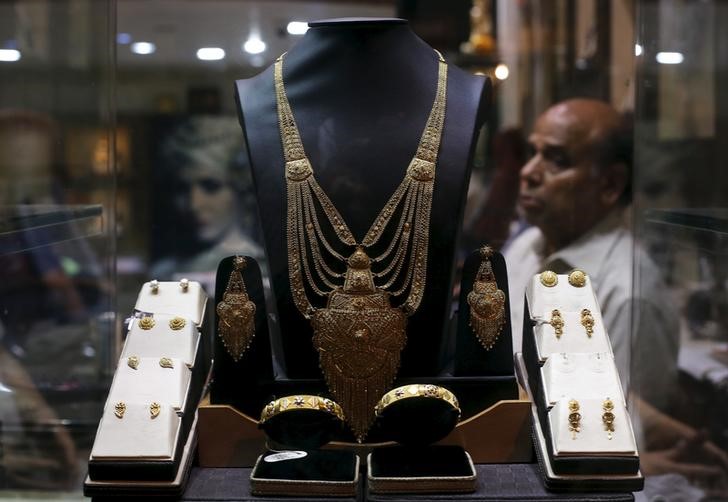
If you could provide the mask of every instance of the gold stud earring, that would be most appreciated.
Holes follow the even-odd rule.
[[[568,423],[569,421],[569,430],[572,434],[572,439],[576,439],[576,433],[580,433],[581,425],[580,423],[581,419],[581,415],[579,412],[580,406],[577,400],[571,399],[568,404],[569,408]]]
[[[129,356],[127,360],[127,365],[131,368],[135,370],[138,368],[140,360],[138,356],[132,355],[134,356]]]
[[[152,402],[150,405],[149,409],[150,413],[152,419],[155,419],[160,414],[161,408],[160,404],[156,402]]]
[[[587,276],[585,272],[579,269],[575,269],[569,274],[568,279],[569,284],[575,287],[581,287],[585,286]]]
[[[223,296],[223,300],[217,304],[216,310],[219,317],[218,328],[225,348],[234,361],[238,362],[249,346],[255,334],[255,317],[256,307],[254,302],[249,299],[242,275],[242,271],[247,264],[245,258],[236,255],[233,260],[233,269],[231,273]]]
[[[480,249],[481,263],[474,282],[472,291],[467,295],[467,301],[470,308],[470,325],[482,345],[486,350],[490,350],[496,342],[505,324],[505,293],[498,288],[495,276],[492,269],[491,258],[493,251],[489,246],[484,246]]]
[[[593,317],[589,309],[583,309],[581,312],[581,323],[584,327],[589,338],[591,338],[593,334],[594,330],[593,330],[595,322]]]
[[[114,409],[115,409],[114,413],[117,418],[122,419],[126,410],[126,404],[123,402],[117,402]]]
[[[174,317],[169,321],[169,325],[170,329],[175,330],[179,330],[183,329],[186,325],[186,321],[184,318],[180,317]]]
[[[173,369],[174,367],[173,360],[167,357],[161,357],[159,361],[159,365],[163,368]]]
[[[155,326],[155,322],[152,316],[146,316],[144,317],[140,318],[138,323],[140,328],[144,330],[150,330]]]
[[[544,286],[549,287],[555,287],[558,283],[558,275],[554,272],[550,270],[545,270],[540,275],[540,281]]]
[[[559,310],[555,308],[552,312],[551,317],[549,324],[554,328],[555,336],[559,339],[563,335],[564,321]]]
[[[615,416],[613,412],[614,408],[614,405],[610,398],[607,397],[603,403],[602,408],[603,408],[602,421],[609,440],[613,439],[613,434],[615,430],[614,426]]]

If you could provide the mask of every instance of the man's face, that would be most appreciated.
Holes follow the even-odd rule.
[[[562,104],[551,108],[539,118],[528,140],[533,150],[533,156],[521,170],[519,204],[528,222],[538,227],[546,234],[559,240],[580,234],[589,229],[584,227],[593,221],[593,215],[600,210],[600,182],[592,148],[593,139],[592,128],[570,111],[568,105]]]

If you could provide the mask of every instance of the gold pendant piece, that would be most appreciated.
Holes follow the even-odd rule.
[[[230,275],[222,301],[218,303],[216,310],[219,317],[218,327],[222,341],[228,353],[235,362],[239,361],[249,346],[254,336],[256,307],[254,302],[249,299],[241,273],[246,265],[246,260],[240,256],[235,256],[233,260],[233,270]]]
[[[161,407],[159,403],[155,402],[152,402],[149,407],[150,413],[151,418],[154,419],[158,417],[161,411]]]
[[[117,418],[122,419],[126,410],[126,404],[123,402],[117,402],[115,405],[115,409],[114,413]]]
[[[313,342],[319,353],[320,365],[329,389],[342,408],[347,421],[358,442],[362,442],[375,418],[375,408],[382,395],[391,387],[399,367],[400,353],[406,343],[406,315],[402,310],[392,307],[387,293],[374,287],[370,266],[370,260],[362,248],[358,248],[349,259],[344,287],[333,291],[329,296],[327,307],[316,311],[312,319],[314,333]]]
[[[489,246],[485,246],[480,249],[481,262],[472,290],[467,297],[467,301],[470,308],[470,325],[484,348],[489,351],[495,344],[505,324],[505,293],[498,288],[490,260],[493,252]]]

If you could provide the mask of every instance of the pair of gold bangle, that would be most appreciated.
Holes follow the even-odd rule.
[[[582,287],[586,285],[587,274],[583,271],[579,269],[574,269],[568,276],[568,280],[569,284],[575,287]],[[540,282],[547,287],[555,287],[558,283],[558,275],[554,272],[550,270],[545,270],[540,275]]]
[[[563,333],[563,329],[565,325],[561,312],[557,309],[553,309],[551,314],[551,318],[548,323],[554,328],[555,335],[559,340]],[[594,332],[594,327],[595,323],[594,318],[590,310],[585,308],[581,312],[581,319],[580,323],[584,326],[587,335],[590,339]]]
[[[117,418],[123,419],[125,413],[127,408],[125,402],[116,402],[114,413]],[[156,402],[152,402],[149,407],[150,417],[152,420],[158,417],[161,411],[161,405]]]
[[[156,322],[152,316],[146,315],[148,316],[141,317],[138,322],[139,327],[143,330],[151,330],[155,326]],[[183,329],[186,325],[186,320],[181,317],[175,317],[169,320],[168,326],[171,330],[175,331]]]
[[[602,404],[602,421],[609,440],[613,439],[613,434],[615,430],[614,424],[615,416],[613,412],[614,408],[614,404],[608,396]],[[580,406],[577,400],[571,399],[568,404],[569,410],[568,420],[569,426],[569,430],[572,435],[572,439],[576,439],[576,434],[581,432],[581,419]]]
[[[138,369],[140,362],[140,358],[134,355],[127,358],[127,365],[136,371]],[[172,369],[174,368],[174,364],[172,359],[168,357],[163,357],[159,359],[159,365],[163,368]]]

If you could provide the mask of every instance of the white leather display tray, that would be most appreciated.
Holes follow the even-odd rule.
[[[600,353],[586,354],[582,353],[574,354],[561,353],[552,355],[540,370],[543,389],[545,400],[548,406],[552,406],[558,401],[571,398],[579,400],[586,399],[603,399],[608,396],[612,401],[624,403],[624,396],[613,356],[609,353]]]
[[[533,276],[526,289],[526,295],[532,319],[549,319],[553,309],[559,309],[562,315],[566,312],[580,312],[585,308],[590,309],[594,315],[596,321],[600,324],[601,318],[596,315],[600,310],[591,285],[591,279],[587,277],[584,287],[575,287],[568,283],[568,275],[558,275],[558,284],[553,287],[546,287],[540,281],[540,275]]]
[[[602,406],[604,398],[596,399],[578,399],[581,417],[580,424],[580,432],[573,435],[569,428],[569,397],[558,401],[548,413],[549,426],[551,434],[553,451],[555,456],[578,455],[637,455],[637,448],[630,420],[624,403],[612,397],[614,405],[614,431],[610,440],[602,420],[603,411]]]
[[[165,314],[192,319],[197,326],[201,325],[204,318],[204,314],[207,301],[207,295],[199,282],[189,281],[186,292],[181,285],[181,281],[173,282],[158,281],[156,292],[152,286],[152,280],[142,286],[135,305],[135,310],[148,313],[159,314]]]
[[[109,399],[106,404],[97,432],[91,455],[91,460],[126,460],[139,459],[154,461],[169,461],[173,459],[181,426],[181,419],[172,406],[162,404],[159,415],[152,419],[148,403],[126,403],[126,409],[122,418],[118,418],[115,414],[116,401]]]
[[[128,365],[128,357],[123,357],[119,362],[107,400],[107,407],[111,402],[139,403],[147,405],[152,402],[168,405],[177,410],[184,410],[192,373],[189,367],[181,359],[171,359],[173,367],[169,368],[160,366],[160,357],[153,357],[139,358],[137,369],[134,369]]]
[[[588,336],[585,328],[581,323],[581,311],[567,311],[559,308],[564,323],[563,334],[557,338],[553,326],[549,323],[551,319],[551,310],[545,317],[536,319],[533,331],[536,341],[536,346],[540,363],[545,361],[553,354],[567,353],[571,354],[578,353],[595,353],[600,352],[612,354],[611,344],[606,333],[601,313],[598,309],[590,309],[595,322],[592,337]]]
[[[155,322],[154,326],[148,330],[141,329],[136,318],[130,323],[129,330],[122,352],[122,363],[129,356],[135,355],[139,357],[168,357],[181,360],[189,367],[193,367],[200,337],[199,333],[193,321],[188,318],[184,327],[178,330],[171,329],[169,323],[175,316],[157,314],[153,316]]]

